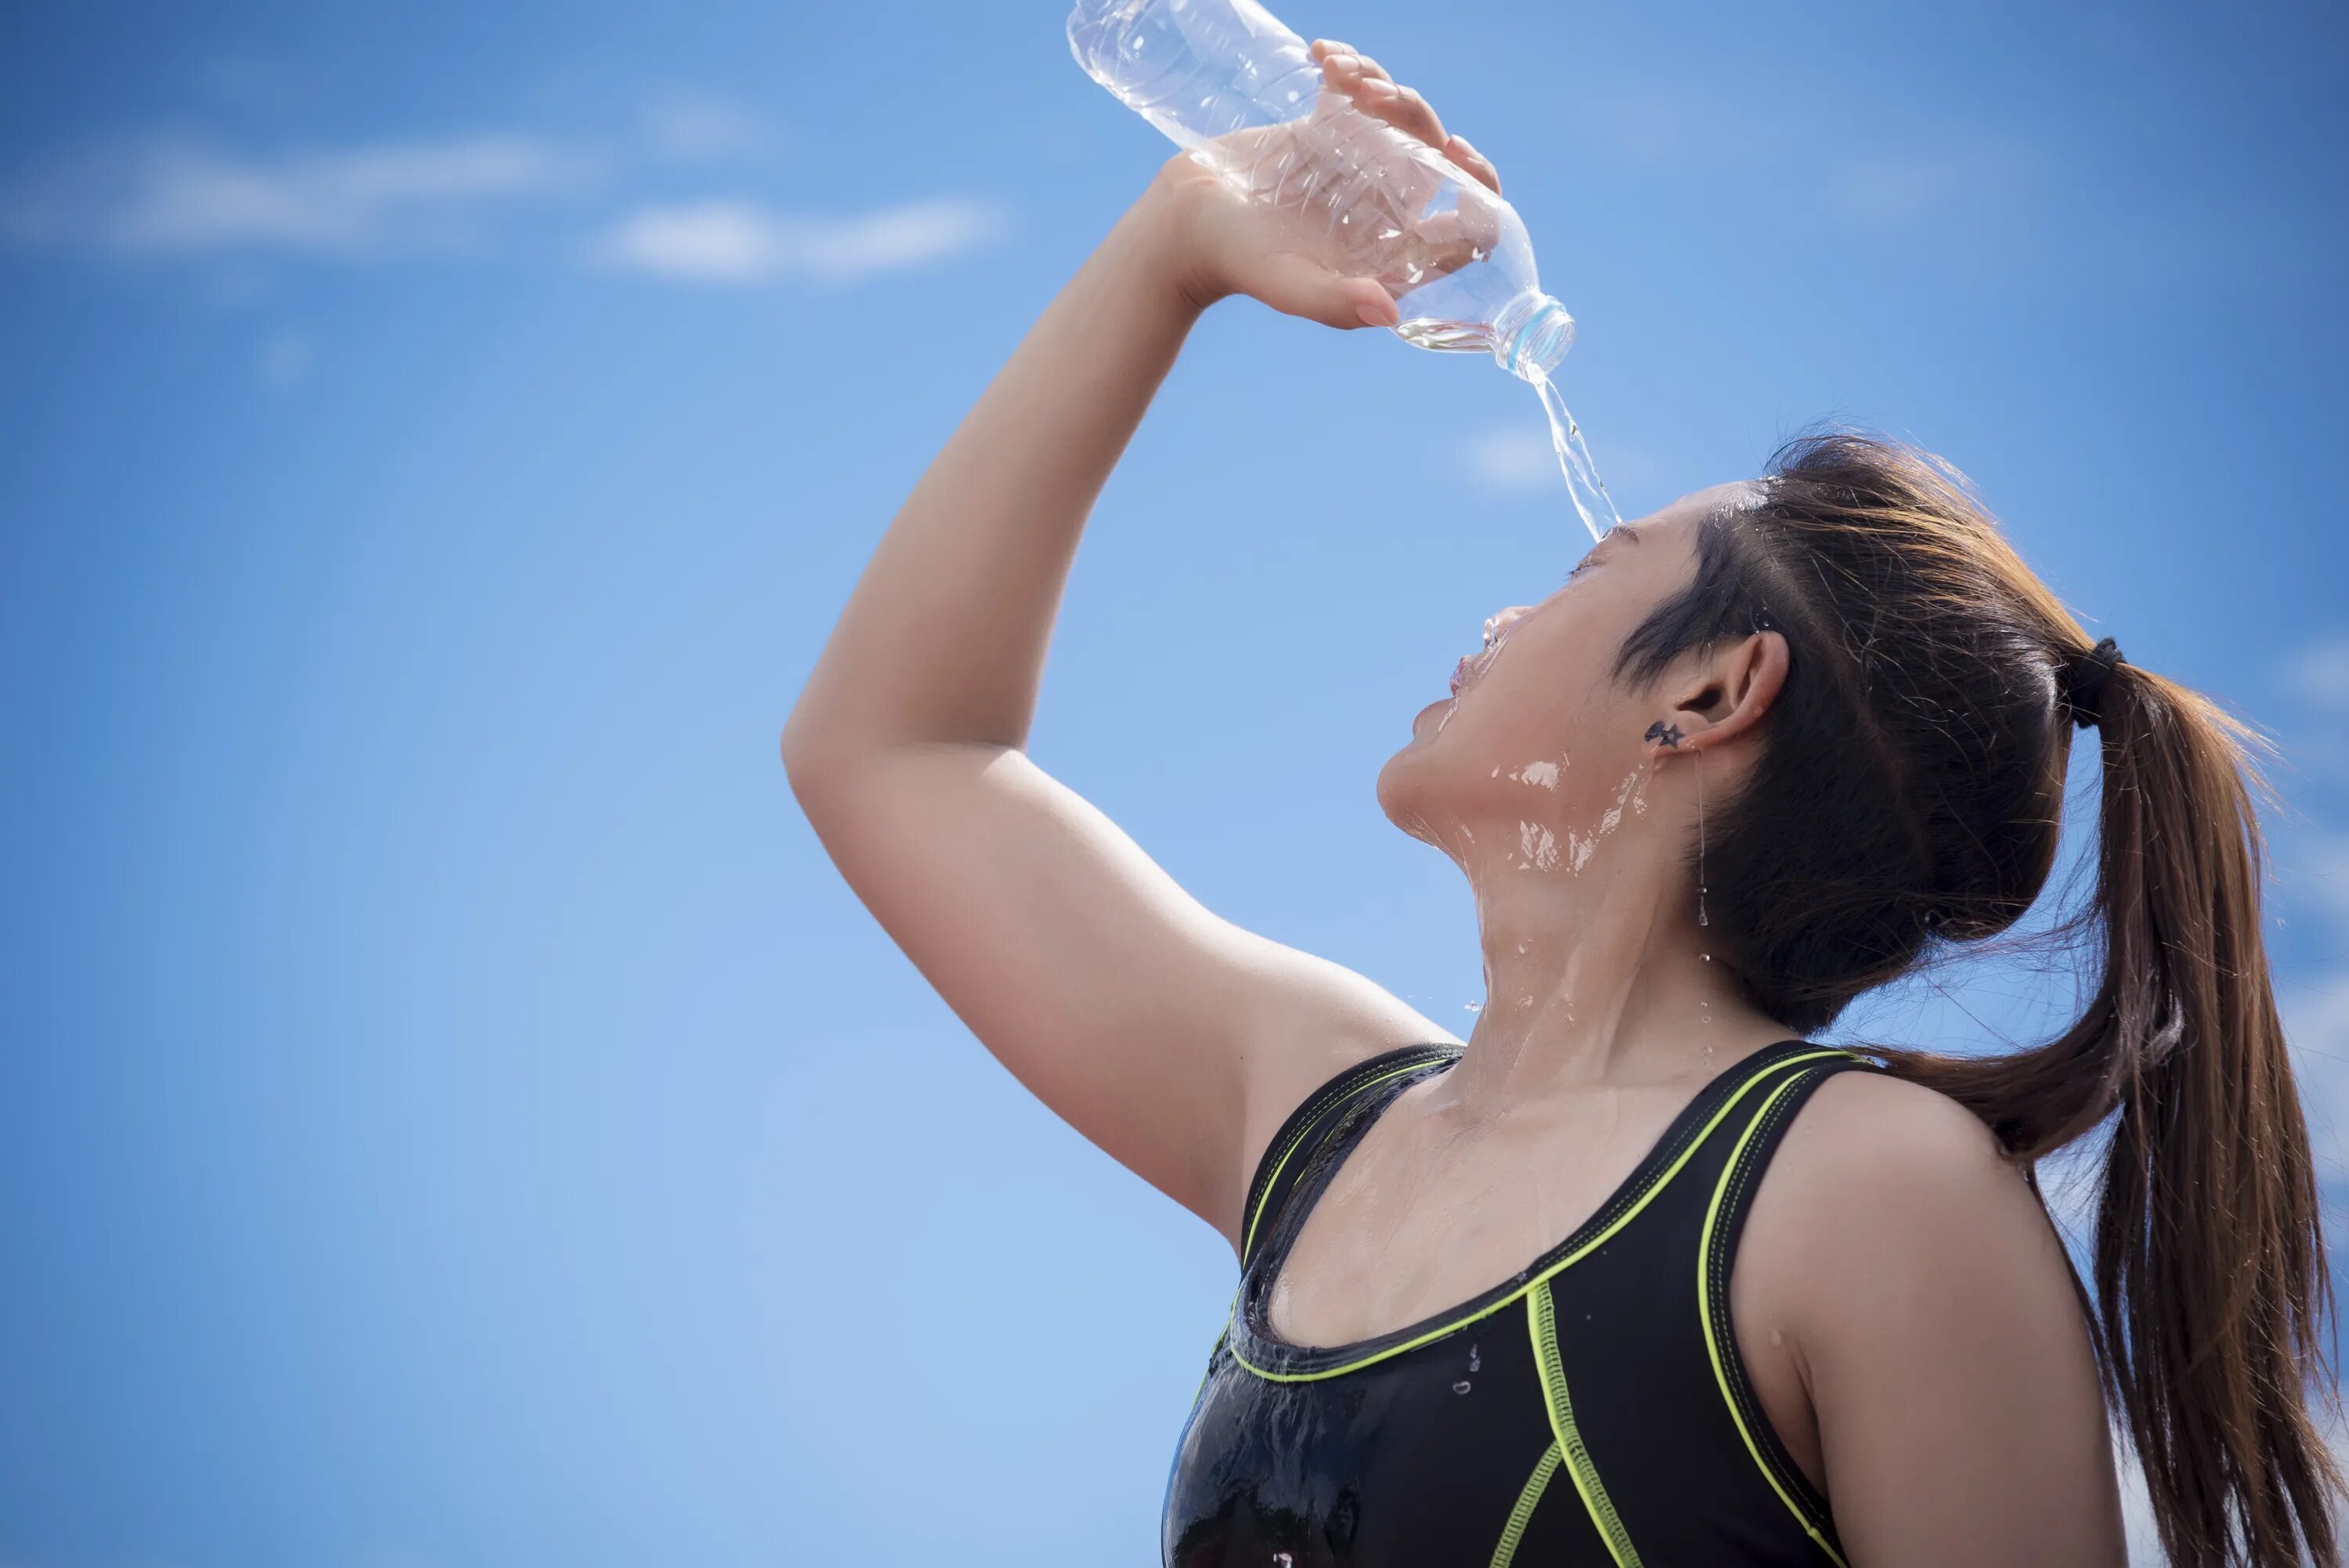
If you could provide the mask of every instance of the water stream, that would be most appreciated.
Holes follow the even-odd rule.
[[[1622,521],[1590,458],[1579,428],[1557,387],[1539,368],[1534,368],[1526,376],[1540,397],[1550,425],[1552,441],[1576,511],[1595,541]]]

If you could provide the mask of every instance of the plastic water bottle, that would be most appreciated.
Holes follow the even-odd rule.
[[[1329,91],[1305,42],[1252,0],[1079,0],[1067,21],[1071,50],[1086,72],[1243,195],[1296,217],[1300,248],[1336,273],[1377,279],[1396,302],[1401,319],[1392,330],[1419,347],[1452,351],[1489,350],[1506,369],[1540,387],[1572,343],[1574,318],[1538,285],[1533,251],[1522,222],[1511,205],[1428,146]]]

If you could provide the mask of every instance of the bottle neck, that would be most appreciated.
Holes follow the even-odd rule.
[[[1555,299],[1537,290],[1528,290],[1508,302],[1494,322],[1493,352],[1497,361],[1512,374],[1529,381],[1547,377],[1568,351],[1575,333],[1574,318]]]

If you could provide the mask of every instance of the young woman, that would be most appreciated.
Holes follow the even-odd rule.
[[[2106,1400],[2142,1455],[2160,1532],[2178,1565],[2334,1562],[2336,1474],[2306,1408],[2329,1305],[2311,1158],[2261,948],[2256,830],[2232,723],[2204,699],[2088,639],[1945,468],[1913,451],[1840,434],[1796,443],[1762,480],[1713,488],[1612,532],[1540,603],[1506,609],[1377,781],[1389,818],[1457,861],[1475,889],[1490,997],[1464,1044],[1366,978],[1221,922],[1022,751],[1061,588],[1092,502],[1202,309],[1235,292],[1340,328],[1395,320],[1386,290],[1286,250],[1276,222],[1177,156],[1047,311],[913,492],[856,588],[782,736],[792,785],[829,851],[868,907],[990,1051],[1075,1128],[1227,1237],[1242,1281],[1185,1429],[1164,1501],[1164,1561],[1206,1565],[2120,1564],[2125,1553]],[[2100,732],[2102,970],[2085,1016],[2045,1047],[1985,1060],[1809,1044],[1851,1000],[1938,948],[2006,930],[2050,874],[2073,727]],[[2089,1303],[2037,1198],[2032,1162],[2114,1118]],[[1491,165],[1369,59],[1317,43],[1328,84],[1498,189]]]

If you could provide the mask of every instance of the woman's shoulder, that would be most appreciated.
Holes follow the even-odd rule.
[[[2046,1217],[2021,1167],[2007,1159],[1990,1128],[1964,1106],[1936,1089],[1878,1070],[1836,1072],[1818,1084],[1788,1126],[1756,1196],[1754,1223],[1767,1225],[1765,1204],[1811,1217],[1816,1237],[1806,1249],[1822,1264],[1862,1243],[1871,1247],[1897,1235],[1904,1252],[1959,1242],[1958,1233],[2044,1227]]]
[[[2075,1299],[2063,1243],[2023,1167],[2007,1158],[1989,1127],[1962,1105],[1936,1090],[1879,1070],[1836,1073],[1818,1084],[1789,1125],[1755,1193],[1740,1260],[1747,1253],[1787,1316],[1826,1329],[1868,1314],[1897,1309],[1916,1331],[1961,1326],[1983,1291],[2012,1290],[2069,1312]]]
[[[1846,1071],[1820,1082],[1793,1119],[1754,1195],[1733,1280],[1742,1336],[1754,1324],[1784,1334],[1820,1432],[1827,1482],[1846,1543],[1894,1551],[1927,1520],[1971,1519],[1994,1497],[2019,1517],[2071,1522],[2064,1528],[2118,1542],[2118,1504],[2097,1367],[2077,1275],[2045,1207],[1982,1121],[1945,1094],[1882,1072]]]
[[[1879,1186],[1921,1180],[1937,1187],[1950,1181],[2002,1173],[2019,1179],[2020,1170],[2006,1160],[1987,1123],[1944,1093],[1880,1069],[1833,1073],[1816,1088],[1790,1127],[1777,1161],[1809,1169],[1821,1178],[1847,1180],[1864,1173]]]

